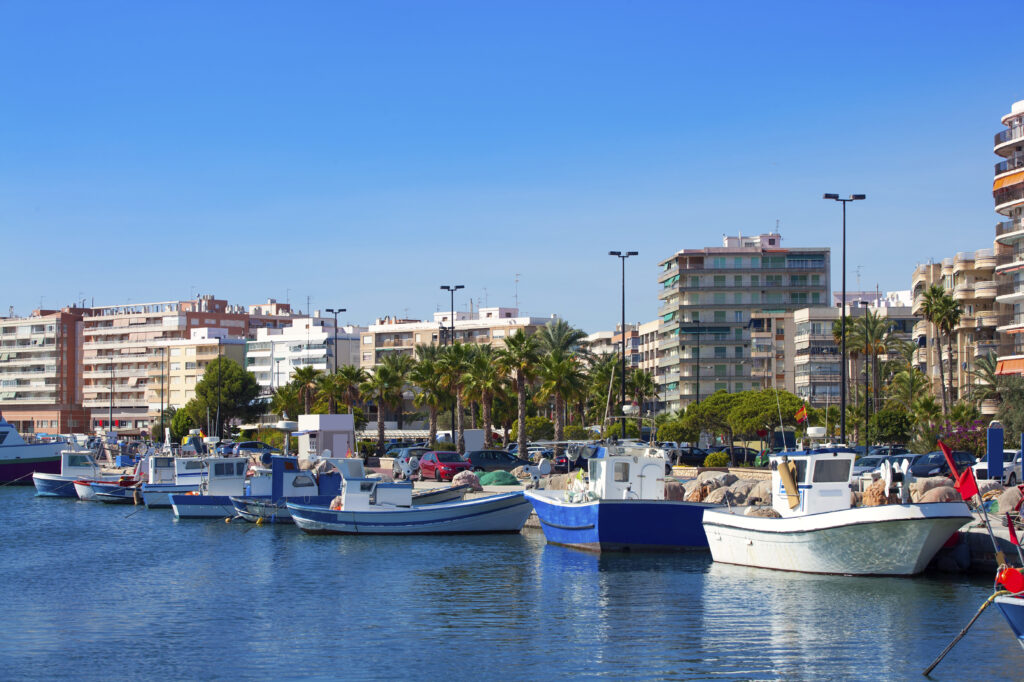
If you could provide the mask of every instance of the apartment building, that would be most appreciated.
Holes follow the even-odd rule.
[[[751,360],[752,388],[764,389],[771,388],[795,392],[795,378],[794,313],[790,311],[753,311],[750,317],[750,350]]]
[[[361,334],[359,364],[366,369],[373,369],[386,355],[396,353],[413,354],[416,346],[420,344],[432,345],[445,344],[451,336],[453,323],[451,311],[435,312],[432,321],[389,318],[379,318]],[[556,317],[521,316],[517,307],[483,307],[473,311],[456,311],[454,318],[454,339],[462,343],[503,347],[505,338],[520,328],[531,334]]]
[[[82,357],[83,405],[90,413],[90,428],[112,428],[126,434],[136,434],[147,428],[154,415],[151,411],[150,382],[158,365],[165,360],[165,348],[170,341],[190,339],[193,328],[216,328],[224,330],[223,337],[245,339],[248,333],[249,316],[243,308],[228,306],[227,301],[204,295],[192,300],[143,303],[91,308],[83,317],[83,352]]]
[[[753,375],[750,324],[753,313],[764,311],[780,313],[817,305],[827,305],[830,288],[830,252],[828,248],[783,248],[780,233],[765,233],[755,236],[724,236],[722,246],[682,250],[660,263],[659,282],[661,303],[656,380],[663,386],[668,408],[675,410],[718,390],[735,392],[762,387],[765,377]]]
[[[930,379],[933,395],[940,395],[942,374],[952,390],[951,401],[969,397],[978,358],[991,354],[1005,354],[1006,343],[997,332],[1000,323],[1006,316],[1006,307],[997,301],[998,285],[995,280],[998,258],[994,249],[986,248],[971,252],[961,252],[938,263],[919,264],[915,269],[912,278],[912,299],[911,310],[916,319],[912,332],[913,339],[918,347],[913,356],[913,363]],[[952,361],[944,338],[935,325],[925,319],[923,312],[925,293],[933,284],[938,284],[961,305],[961,317],[952,335]],[[993,401],[982,405],[983,414],[994,414],[996,406]]]
[[[293,311],[289,303],[280,303],[275,299],[269,298],[265,303],[248,306],[249,326],[249,338],[253,340],[256,338],[256,331],[261,328],[274,329],[281,329],[289,326],[296,318],[301,317],[300,313]]]
[[[999,257],[996,272],[998,291],[997,302],[1005,307],[997,330],[1002,340],[998,348],[998,374],[1024,375],[1024,279],[1024,190],[1024,100],[1013,103],[1010,113],[1000,120],[1006,128],[995,135],[993,152],[1002,159],[996,164],[992,191],[996,212],[1006,219],[996,225],[995,247]]]
[[[314,316],[293,318],[288,326],[281,328],[261,328],[255,330],[255,339],[246,343],[245,368],[254,374],[261,387],[261,395],[271,395],[277,388],[289,382],[297,369],[308,366],[327,373],[342,365],[358,366],[359,362],[359,342],[361,334],[367,328],[350,325],[339,325],[336,330],[334,318],[319,317],[319,311],[315,311]]]
[[[82,320],[88,309],[66,306],[60,310],[36,310],[26,318],[0,318],[0,412],[21,433],[45,432],[52,433],[80,432],[88,429],[88,416],[82,406],[83,397],[81,373],[82,349]]]
[[[245,339],[229,337],[225,328],[195,328],[190,330],[188,338],[164,340],[152,346],[161,350],[161,358],[150,364],[146,388],[147,409],[150,416],[158,415],[161,409],[182,407],[195,397],[195,386],[203,377],[208,365],[219,357],[228,358],[242,366],[245,360]]]

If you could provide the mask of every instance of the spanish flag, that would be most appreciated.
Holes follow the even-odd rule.
[[[803,404],[801,406],[795,415],[796,421],[800,423],[807,421],[808,418],[806,408]]]

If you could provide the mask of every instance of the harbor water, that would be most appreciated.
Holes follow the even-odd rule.
[[[912,579],[812,576],[713,564],[708,553],[596,555],[546,544],[538,530],[510,536],[432,537],[310,537],[291,525],[261,526],[220,520],[174,521],[171,511],[35,497],[30,487],[0,487],[3,580],[0,586],[0,679],[472,679],[537,680],[573,677],[621,679],[914,679],[968,621],[992,590],[988,579],[928,575]],[[932,679],[1022,679],[1024,656],[996,608],[990,608],[933,674]]]

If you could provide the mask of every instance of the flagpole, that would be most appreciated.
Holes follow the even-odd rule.
[[[1024,558],[1016,532],[1015,525],[1010,513],[1011,512],[1006,512],[1006,517],[1010,539],[1012,543],[1015,547],[1023,568],[1024,566]]]

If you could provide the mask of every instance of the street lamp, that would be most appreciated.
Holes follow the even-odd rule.
[[[454,315],[454,293],[459,290],[464,289],[464,285],[441,285],[439,289],[448,291],[450,293],[451,309],[449,344],[454,345],[455,322]],[[456,445],[455,420],[455,406],[454,401],[451,412],[451,432],[453,445]]]
[[[629,257],[638,255],[638,251],[629,251],[624,253],[620,251],[609,251],[610,256],[619,257],[622,265],[622,298],[621,321],[621,334],[622,352],[621,367],[622,371],[621,382],[621,404],[625,407],[626,360],[626,354],[625,349],[626,345],[625,314],[625,291],[624,276],[625,260]],[[621,427],[621,435],[624,440],[626,437],[626,421],[623,417]]]
[[[842,267],[841,310],[841,375],[840,398],[840,439],[845,445],[846,441],[846,389],[847,373],[845,321],[846,315],[846,204],[851,201],[862,200],[866,198],[866,194],[853,194],[842,200],[837,193],[827,193],[823,195],[823,199],[836,201],[842,203]]]
[[[346,309],[342,308],[327,308],[326,312],[334,315],[334,341],[333,345],[334,365],[334,372],[336,373],[338,369],[337,344],[338,316],[339,313],[346,312]]]

